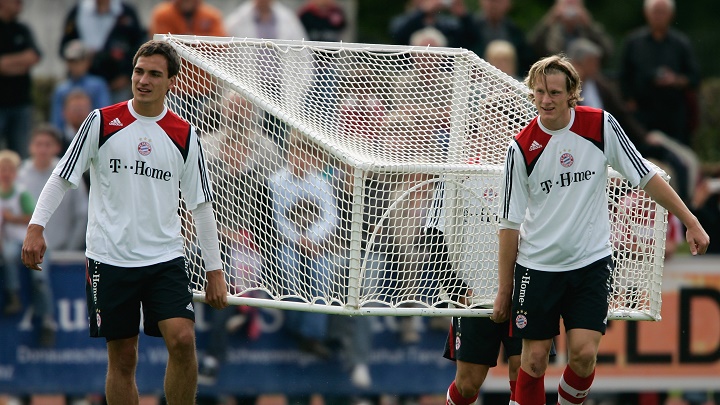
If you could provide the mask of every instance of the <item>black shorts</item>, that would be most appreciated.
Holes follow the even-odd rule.
[[[570,271],[554,272],[532,270],[516,264],[515,269],[513,301],[512,307],[513,335],[526,339],[543,340],[559,335],[559,324],[561,316],[566,330],[579,328],[598,331],[604,334],[607,327],[607,318],[613,266],[612,258],[608,256],[582,268]]]
[[[515,355],[520,355],[522,347],[522,339],[510,337],[510,322],[496,323],[486,317],[453,317],[451,328],[446,342],[443,356],[451,360],[456,360],[495,367],[500,353],[500,344],[504,347],[505,358]]]
[[[89,259],[86,260],[86,296],[91,337],[105,337],[107,341],[128,338],[138,335],[142,309],[144,331],[146,335],[161,337],[158,321],[173,318],[187,318],[194,322],[195,318],[190,282],[185,259],[181,257],[166,262],[148,266],[129,268],[113,266]]]
[[[444,233],[436,228],[425,228],[424,233],[418,243],[421,246],[426,250],[427,257],[425,270],[437,280],[442,291],[446,293],[450,299],[457,302],[463,297],[467,297],[469,288],[465,281],[461,279],[457,273],[452,267],[450,259],[448,246],[444,237]]]

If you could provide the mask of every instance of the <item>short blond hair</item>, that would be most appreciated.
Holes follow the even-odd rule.
[[[21,157],[17,152],[7,149],[3,149],[5,150],[0,150],[0,163],[9,163],[16,168],[20,166],[21,162]]]
[[[503,56],[512,58],[515,61],[517,57],[516,47],[510,42],[506,40],[497,40],[493,40],[488,43],[484,54],[486,59],[495,56]]]

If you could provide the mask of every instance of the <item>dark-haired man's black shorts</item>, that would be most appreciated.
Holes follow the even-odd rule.
[[[519,338],[510,337],[510,327],[509,322],[495,323],[487,317],[453,317],[443,356],[453,361],[457,360],[470,363],[486,365],[490,367],[496,367],[501,343],[504,348],[505,358],[515,355],[520,355],[523,341]]]
[[[555,272],[532,270],[516,264],[515,268],[514,287],[511,321],[513,329],[512,334],[525,339],[544,340],[559,335],[559,326],[561,316],[566,330],[575,329],[584,329],[598,331],[605,335],[611,286],[611,279],[614,266],[611,257],[609,256],[578,269],[569,271]]]
[[[185,259],[181,257],[162,263],[140,267],[118,267],[102,263],[88,258],[86,262],[86,296],[91,337],[105,337],[107,341],[128,338],[138,335],[142,312],[145,335],[162,337],[158,324],[160,321],[173,318],[187,318],[194,322],[195,318],[190,282]]]

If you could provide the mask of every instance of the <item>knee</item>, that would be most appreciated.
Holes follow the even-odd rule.
[[[585,345],[570,352],[568,362],[572,369],[581,376],[588,375],[591,373],[595,366],[597,357],[595,349],[590,345]]]
[[[483,381],[478,382],[473,380],[469,378],[459,378],[461,379],[456,379],[455,384],[456,387],[461,396],[465,398],[471,398],[475,396],[479,391]]]
[[[113,348],[109,356],[109,369],[113,371],[118,372],[124,375],[130,375],[134,374],[137,364],[137,346],[128,344]]]
[[[472,368],[468,369],[459,368],[455,378],[455,387],[463,398],[471,398],[477,395],[487,375],[489,367],[478,365],[474,365]]]
[[[523,353],[523,362],[526,367],[523,368],[530,373],[533,377],[539,377],[545,374],[548,364],[548,352],[538,347],[531,350],[527,350],[527,353]]]
[[[133,375],[136,369],[137,364],[136,357],[127,355],[129,356],[124,356],[117,359],[118,360],[114,362],[109,366],[114,370],[124,375]]]
[[[166,336],[164,338],[168,351],[169,355],[174,356],[186,356],[191,353],[194,354],[195,350],[195,336],[192,328],[181,328]]]

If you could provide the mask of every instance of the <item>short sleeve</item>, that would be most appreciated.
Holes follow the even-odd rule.
[[[71,183],[72,188],[77,188],[79,184],[83,181],[83,175],[88,169],[92,160],[97,156],[101,124],[100,111],[95,109],[85,120],[74,137],[69,147],[53,172],[55,174]]]
[[[503,176],[501,192],[501,200],[499,208],[498,219],[505,220],[515,223],[522,223],[524,220],[529,198],[528,177],[526,168],[516,142],[514,140],[509,147],[503,172]]]
[[[180,183],[183,198],[188,209],[193,210],[201,203],[213,201],[213,196],[211,183],[207,172],[204,154],[202,146],[194,128],[191,129],[188,154]]]

